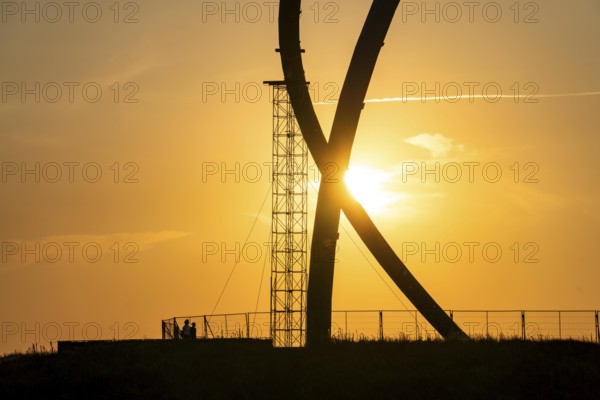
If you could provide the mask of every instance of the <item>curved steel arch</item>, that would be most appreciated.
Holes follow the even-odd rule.
[[[349,193],[342,180],[343,174],[348,168],[351,151],[364,100],[377,58],[397,7],[400,0],[374,0],[356,46],[341,93],[329,141],[326,140],[311,102],[302,62],[299,32],[299,23],[301,0],[281,0],[279,15],[279,36],[281,60],[286,85],[297,120],[308,147],[323,177],[319,191],[312,242],[307,301],[307,342],[309,346],[330,340],[331,306],[335,253],[341,209],[362,240],[390,277],[419,311],[444,338],[467,337],[419,283],[392,249],[363,208]],[[334,176],[326,174],[332,165],[337,169]]]

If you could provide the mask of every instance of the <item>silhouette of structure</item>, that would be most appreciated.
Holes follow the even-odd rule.
[[[299,22],[301,11],[301,0],[281,0],[279,10],[279,49],[286,88],[303,137],[321,173],[328,171],[327,179],[322,181],[319,190],[311,249],[310,270],[307,295],[307,346],[315,345],[330,340],[334,264],[340,214],[342,209],[362,240],[386,272],[412,303],[444,338],[467,337],[419,283],[395,253],[363,208],[349,193],[343,182],[343,176],[348,167],[354,138],[367,89],[381,48],[400,0],[374,0],[354,51],[338,104],[329,141],[326,140],[314,110],[309,94],[302,61],[299,32]],[[331,166],[335,167],[335,174],[331,174]]]
[[[273,131],[272,154],[273,175],[272,187],[271,274],[271,297],[270,316],[271,338],[275,347],[301,347],[305,345],[306,335],[307,251],[307,201],[308,179],[308,156],[306,144],[299,129],[284,81],[265,81],[272,87],[273,111]]]

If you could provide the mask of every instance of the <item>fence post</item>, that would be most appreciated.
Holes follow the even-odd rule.
[[[208,337],[208,324],[207,320],[206,315],[203,316],[204,328],[204,334],[206,340]]]
[[[166,325],[164,319],[162,322],[161,320],[162,334],[162,339],[165,340],[166,338],[166,334],[165,329],[166,331]]]
[[[418,311],[415,310],[415,315],[414,313],[415,320],[415,324],[416,338],[417,340],[421,340],[421,333],[420,328],[418,324]]]
[[[381,311],[379,311],[379,340],[382,341],[383,341],[384,336],[383,333],[383,312]]]
[[[345,340],[348,340],[348,311],[345,311]]]
[[[246,332],[247,338],[250,338],[250,332],[249,317],[249,313],[246,313],[246,326],[247,330]]]
[[[526,340],[525,320],[525,311],[521,311],[521,324],[522,336],[522,340]]]
[[[486,339],[489,339],[489,311],[486,311]]]
[[[453,310],[450,310],[449,313],[451,320],[453,320]]]
[[[559,339],[562,339],[562,332],[561,315],[561,311],[558,311],[558,316],[559,332]]]
[[[595,312],[595,317],[596,335],[596,342],[599,343],[600,343],[600,331],[599,318],[599,314],[597,309]]]

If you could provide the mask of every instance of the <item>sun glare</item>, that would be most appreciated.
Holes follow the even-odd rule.
[[[393,202],[393,195],[385,191],[384,184],[389,181],[389,175],[383,171],[375,169],[359,166],[349,168],[344,177],[345,182],[353,196],[360,202],[367,212],[374,213],[382,213],[386,205]]]

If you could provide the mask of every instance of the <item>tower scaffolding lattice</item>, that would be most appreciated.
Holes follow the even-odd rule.
[[[273,132],[272,151],[272,232],[271,255],[271,289],[270,316],[271,335],[274,347],[304,347],[306,342],[306,310],[308,242],[307,236],[308,153],[306,144],[298,126],[284,81],[267,81],[264,83],[272,87]]]

